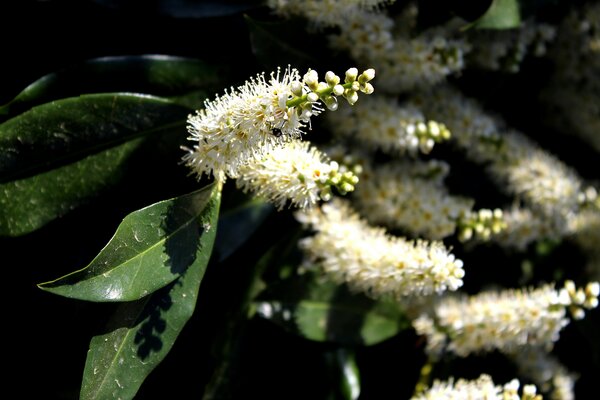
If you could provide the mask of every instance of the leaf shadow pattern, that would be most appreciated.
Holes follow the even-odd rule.
[[[206,229],[198,226],[198,214],[197,209],[200,204],[206,204],[203,200],[208,200],[212,191],[203,191],[199,195],[183,196],[174,200],[164,213],[162,229],[166,238],[164,246],[165,266],[168,266],[173,274],[183,275],[196,260],[198,252],[202,249],[201,237],[206,233]],[[182,286],[181,277],[175,281],[151,295],[144,309],[143,314],[137,319],[141,324],[135,335],[134,342],[137,346],[137,356],[142,360],[148,359],[152,353],[160,352],[163,347],[161,336],[167,330],[169,321],[164,316],[174,306],[173,292]]]
[[[151,295],[151,299],[147,302],[143,312],[139,317],[138,320],[141,325],[135,334],[134,343],[137,347],[137,356],[143,361],[147,360],[152,352],[159,352],[163,347],[161,336],[165,331],[167,327],[167,320],[161,315],[173,306],[173,301],[170,292],[173,286],[182,284],[177,280],[171,284],[163,288]]]

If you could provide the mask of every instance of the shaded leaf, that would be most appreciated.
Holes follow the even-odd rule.
[[[359,294],[351,294],[345,286],[339,286],[330,282],[318,282],[310,277],[296,277],[266,290],[254,304],[258,315],[275,323],[290,331],[311,340],[336,342],[346,345],[373,345],[393,336],[408,326],[406,317],[395,303],[373,300]]]
[[[127,140],[174,127],[179,127],[183,130],[189,109],[174,104],[167,100],[150,96],[134,94],[93,94],[51,102],[34,108],[18,116],[0,124],[0,182],[29,175],[59,166],[100,150],[117,145]]]
[[[161,362],[171,349],[178,335],[194,312],[199,288],[207,266],[216,230],[220,193],[214,190],[205,189],[205,193],[212,194],[206,207],[208,211],[204,221],[213,227],[201,235],[203,239],[196,249],[194,260],[186,271],[178,280],[146,297],[136,301],[124,303],[119,306],[108,325],[107,333],[95,336],[91,341],[86,361],[80,399],[132,399],[149,373]]]
[[[490,6],[482,16],[466,27],[473,27],[477,29],[508,29],[520,27],[521,20],[519,0],[493,0]]]
[[[198,1],[188,0],[156,0],[147,5],[144,12],[152,12],[178,18],[204,18],[233,15],[245,11],[261,6],[265,4],[265,0],[229,0],[226,2],[209,0]],[[112,8],[116,8],[129,11],[139,11],[139,0],[93,0],[97,3]]]
[[[50,282],[38,285],[41,289],[67,297],[91,301],[130,301],[140,299],[172,282],[182,274],[200,257],[208,259],[213,245],[215,228],[213,220],[216,207],[213,199],[214,183],[202,189],[183,196],[157,203],[132,213],[125,217],[111,240],[87,267]],[[204,253],[198,254],[199,247]]]
[[[222,214],[219,220],[219,224],[218,233],[215,244],[215,254],[219,262],[223,261],[237,250],[260,226],[271,213],[274,209],[272,205],[258,200],[254,200],[237,208]]]
[[[191,103],[187,97],[200,90],[216,86],[223,74],[222,70],[200,60],[162,55],[143,55],[141,56],[127,56],[105,57],[90,60],[83,63],[45,76],[32,83],[7,104],[0,108],[0,116],[8,117],[17,115],[35,106],[58,99],[78,96],[87,93],[132,92],[172,97],[176,103],[181,96],[183,106]],[[195,93],[194,104],[196,106],[199,95]]]
[[[71,164],[30,177],[0,184],[0,236],[17,236],[32,232],[56,218],[65,214],[116,183],[120,178],[129,156],[138,149],[144,138],[139,138],[90,156]]]

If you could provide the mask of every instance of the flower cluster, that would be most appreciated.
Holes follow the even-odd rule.
[[[401,162],[389,163],[381,167],[365,169],[362,175],[362,180],[353,197],[359,210],[370,222],[406,231],[412,234],[431,239],[441,239],[451,235],[456,231],[458,221],[465,215],[469,214],[474,203],[472,199],[450,195],[442,182],[448,168],[447,164],[436,161],[431,161],[427,163],[411,163]]]
[[[374,69],[369,69],[360,74],[355,67],[346,71],[344,83],[331,71],[325,75],[326,82],[319,82],[317,71],[310,70],[301,78],[297,70],[288,68],[283,72],[272,73],[268,81],[263,73],[247,81],[244,85],[230,91],[212,101],[205,101],[205,107],[188,117],[188,130],[191,135],[189,139],[197,143],[183,158],[186,164],[200,177],[205,174],[222,180],[226,177],[237,178],[240,173],[240,168],[248,163],[259,159],[277,147],[291,140],[300,139],[304,128],[310,125],[311,116],[319,114],[322,110],[318,103],[323,103],[331,110],[337,109],[337,96],[343,96],[351,105],[357,101],[359,91],[369,94],[373,92],[373,87],[370,83],[375,74]]]
[[[401,155],[405,153],[415,154],[419,151],[426,154],[431,152],[435,144],[449,139],[451,135],[445,125],[432,120],[427,121],[419,110],[413,106],[401,107],[395,99],[380,96],[368,98],[355,107],[342,109],[335,113],[329,114],[327,120],[333,133],[338,136],[351,138],[365,145],[374,150],[380,150],[386,153]]]
[[[516,378],[502,386],[496,385],[490,376],[485,374],[474,380],[459,379],[456,383],[452,378],[448,381],[442,381],[436,380],[433,384],[431,388],[424,393],[413,396],[411,400],[465,400],[467,399],[480,400],[541,400],[542,396],[537,394],[537,388],[533,385],[523,385],[522,394],[519,394],[520,383]]]
[[[260,197],[267,199],[281,209],[288,203],[299,208],[307,208],[313,206],[320,200],[328,201],[331,197],[333,187],[342,195],[352,191],[359,179],[354,170],[350,170],[334,161],[329,161],[327,157],[308,142],[296,141],[287,142],[283,147],[276,148],[259,160],[250,163],[240,168],[240,174],[235,184],[245,192],[251,192]]]
[[[463,213],[460,217],[458,222],[459,238],[462,241],[467,241],[476,236],[482,240],[489,240],[492,235],[496,235],[503,231],[507,226],[501,209],[496,209],[492,210],[488,209],[481,209],[476,211],[470,211]]]
[[[588,284],[585,290],[576,290],[571,282],[567,282],[562,290],[556,290],[551,285],[529,290],[506,290],[502,292],[484,292],[474,296],[448,297],[443,298],[434,306],[433,315],[423,314],[413,322],[418,333],[433,338],[428,343],[429,350],[434,356],[442,353],[444,343],[449,339],[448,350],[463,357],[475,352],[498,350],[511,353],[524,346],[543,346],[550,349],[558,339],[560,331],[568,324],[566,309],[570,309],[577,318],[582,317],[583,309],[597,306],[598,283]]]
[[[339,283],[347,283],[351,288],[375,297],[390,295],[398,299],[413,294],[427,295],[460,288],[464,274],[462,261],[455,258],[440,242],[408,241],[402,238],[388,235],[383,229],[370,226],[363,220],[342,200],[337,199],[324,205],[319,209],[295,213],[298,219],[316,231],[315,235],[303,239],[299,244],[307,258],[305,263],[308,268],[317,267],[333,280]]]

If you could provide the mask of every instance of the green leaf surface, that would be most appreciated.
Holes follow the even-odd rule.
[[[479,29],[508,29],[520,27],[521,19],[519,0],[493,0],[490,6],[484,14],[478,19],[467,26],[467,28],[472,27]]]
[[[213,200],[214,183],[202,189],[173,199],[162,201],[132,213],[125,217],[113,237],[91,263],[86,267],[53,281],[40,284],[41,289],[66,297],[98,302],[109,301],[130,301],[142,298],[172,282],[184,273],[199,258],[208,260],[211,253],[216,229],[215,222],[216,207]],[[198,254],[198,249],[204,250]]]
[[[219,221],[218,233],[215,244],[215,255],[220,262],[232,255],[260,226],[273,211],[274,209],[272,205],[258,200],[254,200],[246,204],[222,214]]]
[[[339,394],[336,398],[340,397],[346,400],[356,400],[360,397],[361,389],[360,374],[354,351],[343,348],[338,348],[325,354],[332,374],[332,380],[339,382]]]
[[[319,282],[311,277],[296,277],[270,288],[253,304],[258,315],[279,325],[289,331],[311,340],[335,342],[346,345],[372,345],[390,338],[409,325],[401,309],[393,302],[375,301],[359,294],[351,294],[346,287],[329,282]]]
[[[35,106],[59,99],[78,96],[82,94],[116,92],[130,92],[150,94],[158,96],[172,97],[177,103],[180,97],[190,103],[190,96],[201,89],[212,89],[220,81],[223,71],[203,61],[181,57],[162,55],[143,55],[139,56],[119,56],[98,58],[46,75],[29,85],[10,102],[0,108],[0,117],[5,118],[15,116]]]
[[[202,234],[202,238],[196,249],[195,258],[187,270],[178,280],[146,297],[136,301],[120,304],[108,325],[106,333],[94,337],[91,341],[86,361],[80,397],[85,400],[124,399],[132,399],[150,372],[161,362],[171,349],[178,335],[194,312],[200,284],[203,278],[208,262],[216,230],[220,193],[209,187],[202,192],[211,196],[207,208],[206,222],[213,227]]]
[[[60,100],[44,104],[0,124],[0,182],[38,173],[73,161],[100,150],[120,144],[127,140],[174,127],[180,127],[183,131],[189,109],[160,98],[145,95],[120,93],[122,94],[96,94]]]
[[[33,231],[87,202],[92,198],[118,182],[127,164],[128,159],[142,144],[145,138],[139,138],[90,156],[78,161],[37,175],[0,184],[0,236],[19,236]]]

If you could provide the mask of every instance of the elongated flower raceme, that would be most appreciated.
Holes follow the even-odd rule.
[[[267,199],[281,209],[288,203],[292,206],[300,208],[307,208],[313,206],[320,200],[330,200],[333,186],[341,194],[353,191],[358,179],[356,174],[334,161],[330,161],[327,156],[308,143],[295,140],[275,149],[257,161],[251,162],[240,168],[240,174],[236,181],[238,187],[247,192],[252,192],[256,195]]]
[[[564,288],[557,290],[550,285],[530,290],[506,290],[502,292],[485,292],[469,297],[448,296],[439,300],[438,304],[434,306],[433,315],[423,314],[413,322],[416,332],[428,336],[428,350],[433,355],[441,354],[446,340],[450,340],[447,349],[461,357],[477,352],[497,350],[513,353],[523,346],[543,346],[550,349],[559,338],[559,333],[568,323],[567,310],[576,318],[583,318],[584,310],[596,307],[599,288],[598,283],[589,283],[585,289],[577,289],[572,282],[567,281]]]
[[[443,125],[431,120],[427,121],[419,110],[413,106],[401,106],[395,99],[380,96],[367,98],[354,108],[346,107],[335,113],[329,114],[327,120],[333,133],[342,137],[350,137],[374,150],[381,150],[386,153],[403,155],[404,153],[415,154],[419,152],[430,153],[435,144],[450,139],[450,131]]]
[[[401,162],[389,163],[381,167],[373,168],[366,166],[361,183],[357,188],[354,199],[360,212],[372,223],[405,231],[429,239],[441,239],[453,234],[457,227],[457,222],[461,216],[470,213],[474,201],[464,197],[451,196],[444,185],[443,180],[449,169],[448,164],[435,160],[427,162]]]
[[[542,396],[537,394],[537,388],[533,385],[524,385],[519,396],[520,383],[516,378],[502,386],[495,384],[490,376],[485,374],[474,380],[470,380],[460,379],[455,382],[452,378],[447,381],[442,381],[436,380],[433,384],[431,388],[424,393],[413,396],[411,400],[542,400]]]
[[[289,141],[300,139],[305,128],[310,125],[311,116],[319,114],[323,109],[321,103],[331,110],[337,109],[337,97],[342,96],[352,105],[358,100],[358,91],[369,94],[373,92],[373,87],[369,82],[374,78],[375,72],[371,68],[359,74],[357,68],[351,68],[346,72],[344,82],[331,71],[326,74],[324,82],[320,82],[316,71],[310,70],[301,78],[297,70],[288,68],[284,71],[279,70],[271,74],[268,80],[263,74],[251,79],[236,89],[232,89],[214,100],[205,102],[205,108],[188,117],[189,140],[197,143],[183,158],[184,162],[200,177],[205,174],[221,180],[228,176],[234,178],[238,177],[240,167],[263,156],[267,153]]]
[[[317,208],[295,215],[298,219],[316,230],[316,235],[301,240],[300,247],[305,251],[307,268],[313,266],[321,269],[328,277],[339,283],[347,283],[351,288],[376,298],[390,295],[398,299],[414,294],[423,295],[438,293],[448,290],[455,290],[461,286],[464,274],[463,263],[447,250],[441,242],[411,241],[389,235],[381,228],[371,227],[363,220],[341,199],[336,199]]]

